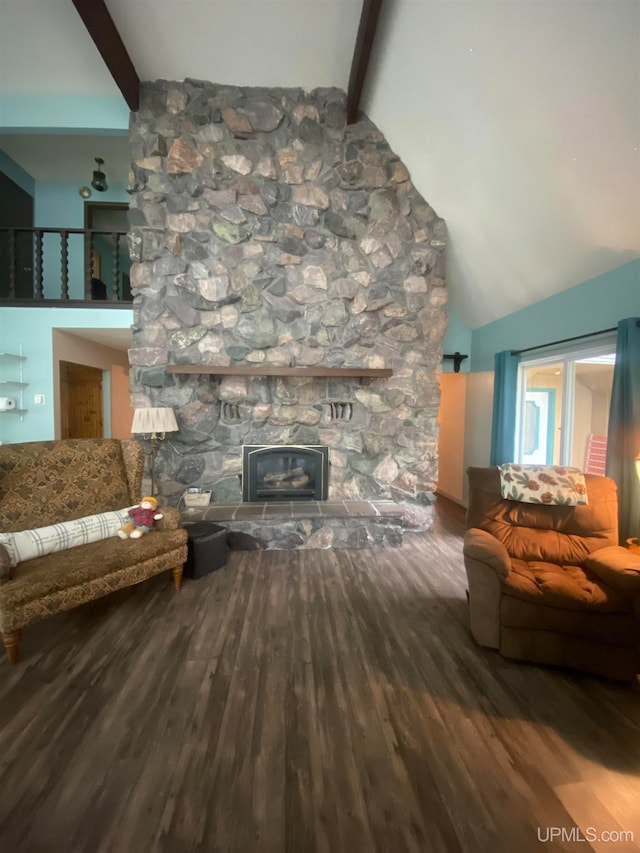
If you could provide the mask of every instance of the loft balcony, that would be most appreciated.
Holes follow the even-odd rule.
[[[0,306],[131,308],[132,302],[129,278],[130,262],[125,232],[71,228],[1,227],[0,232]]]

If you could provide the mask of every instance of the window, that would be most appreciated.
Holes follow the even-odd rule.
[[[516,460],[523,463],[571,465],[591,473],[604,474],[609,412],[615,360],[615,342],[610,339],[600,343],[542,357],[533,357],[519,364],[518,413],[516,428]]]

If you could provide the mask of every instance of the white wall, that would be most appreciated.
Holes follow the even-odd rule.
[[[593,432],[592,421],[593,397],[591,390],[576,379],[574,390],[574,407],[576,415],[574,418],[572,444],[572,464],[576,467],[583,469],[585,461],[585,453],[588,435]],[[560,397],[557,397],[557,408],[560,408]]]
[[[362,106],[409,169],[417,189],[449,225],[448,276],[452,303],[473,329],[638,257],[640,250],[640,206],[638,202],[638,136],[640,3],[566,0],[519,2],[500,0],[453,0],[436,2],[396,0],[383,6]]]
[[[438,493],[466,506],[468,501],[468,488],[466,470],[469,466],[488,467],[490,456],[494,372],[487,372],[464,374],[441,374],[441,400],[439,414],[439,454]]]
[[[485,371],[469,374],[467,378],[464,420],[464,468],[471,466],[489,466],[490,456],[494,372]],[[463,493],[463,503],[467,504],[468,496],[468,485],[465,475]]]

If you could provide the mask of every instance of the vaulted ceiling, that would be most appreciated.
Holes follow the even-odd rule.
[[[640,257],[640,0],[384,0],[361,104],[409,168],[416,187],[449,225],[448,274],[451,304],[472,329]],[[141,80],[197,78],[240,85],[315,87],[333,85],[346,89],[363,0],[106,0],[106,4]],[[22,102],[25,111],[48,95],[51,107],[75,99],[97,104],[120,93],[70,0],[0,0],[0,106]],[[70,173],[74,140],[39,139],[50,154],[43,159],[36,140],[22,137],[0,115],[0,147],[38,179]],[[125,167],[127,158],[124,140],[112,141],[112,169]],[[78,168],[78,182],[86,182],[90,139]]]

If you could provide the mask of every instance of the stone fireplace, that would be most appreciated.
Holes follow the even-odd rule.
[[[130,137],[133,161],[130,216],[131,285],[134,296],[134,341],[130,356],[133,406],[167,405],[175,408],[180,431],[163,442],[156,466],[163,494],[171,499],[193,484],[211,489],[216,502],[240,501],[244,446],[327,446],[331,469],[328,499],[394,500],[418,508],[430,505],[437,480],[437,421],[443,336],[446,328],[445,225],[415,189],[404,166],[369,119],[345,126],[345,94],[339,90],[253,89],[189,81],[144,83],[139,113],[132,116]]]

